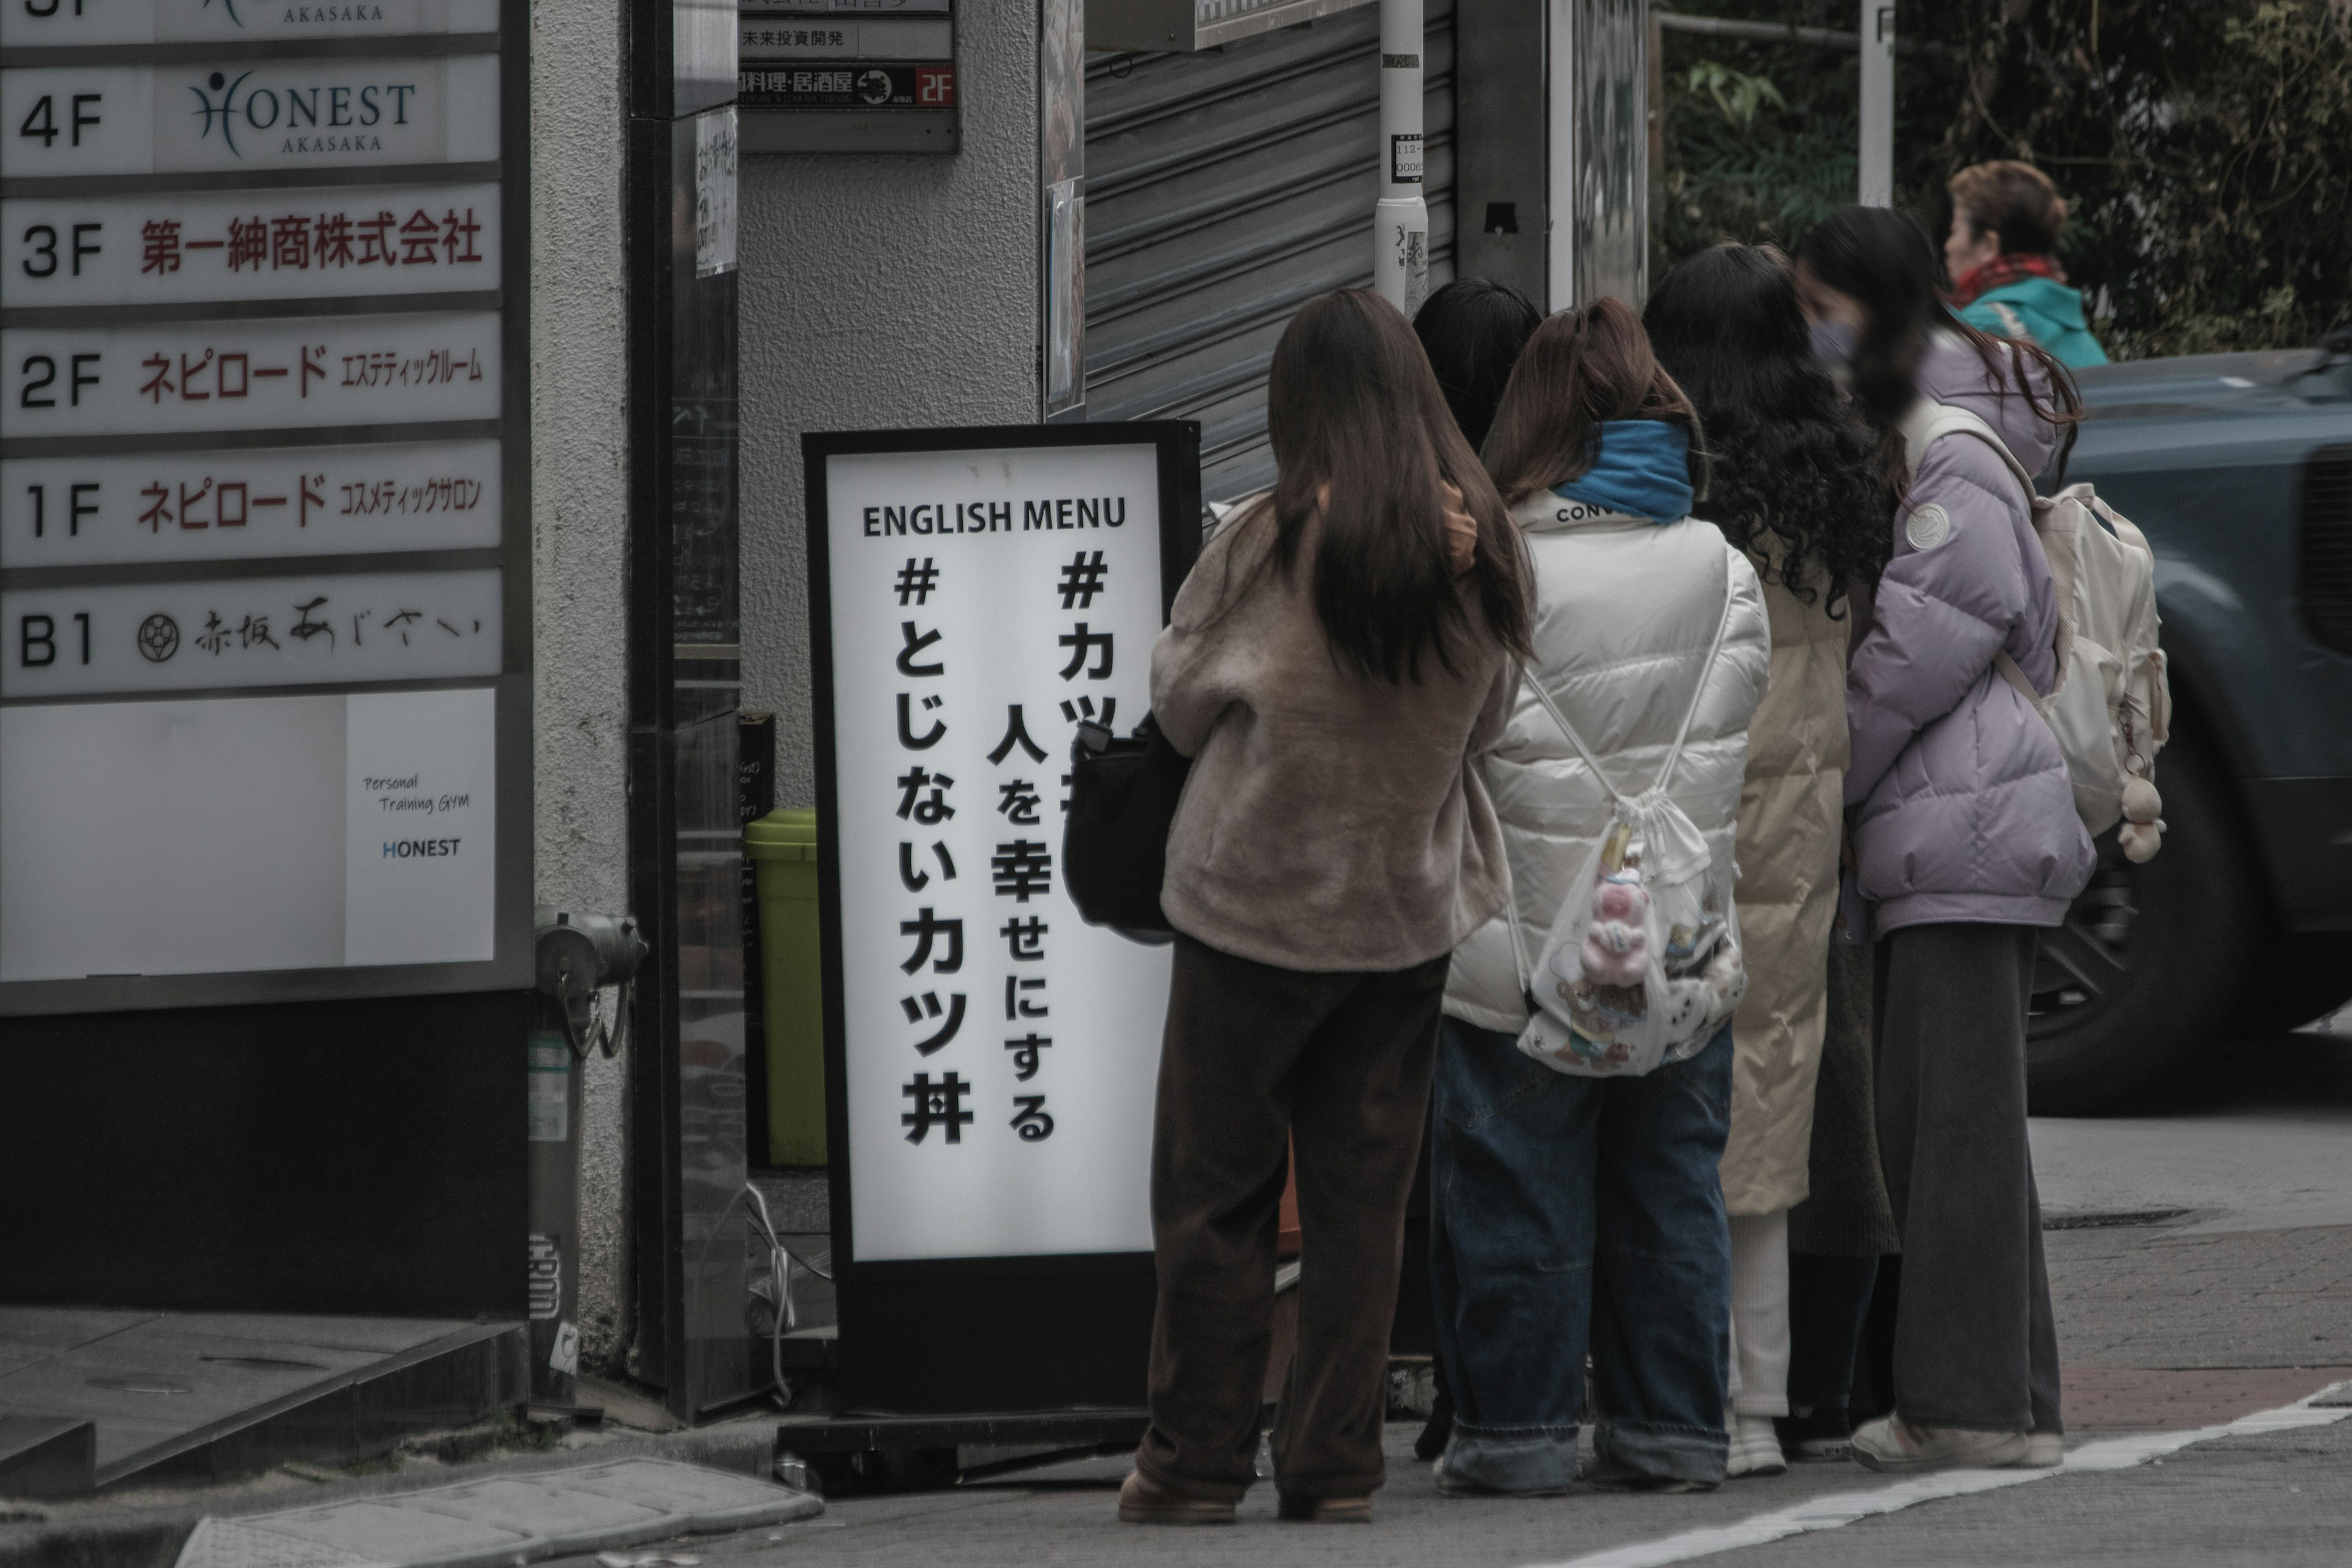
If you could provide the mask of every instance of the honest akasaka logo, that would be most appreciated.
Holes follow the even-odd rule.
[[[232,23],[241,28],[244,25],[236,8],[236,0],[221,0],[223,9]],[[203,0],[203,8],[208,10],[212,7],[213,0]]]
[[[282,155],[382,152],[381,130],[408,125],[412,100],[420,89],[415,82],[353,80],[247,86],[255,73],[249,69],[232,79],[216,70],[188,89],[199,103],[194,113],[202,121],[199,141],[209,141],[216,132],[234,157],[246,155],[239,137],[259,132],[283,132]]]
[[[250,70],[241,74],[232,81],[226,80],[223,73],[215,71],[211,73],[205,87],[191,86],[189,89],[199,100],[199,113],[204,122],[199,139],[209,141],[217,123],[223,140],[235,155],[243,155],[236,142],[234,117],[237,105],[237,90],[252,76]],[[218,102],[215,101],[211,94],[218,94]],[[224,0],[225,5],[234,0]]]

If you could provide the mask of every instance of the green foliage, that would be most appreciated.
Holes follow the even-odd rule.
[[[1706,91],[1725,121],[1742,132],[1751,130],[1759,112],[1767,102],[1784,110],[1788,103],[1769,78],[1744,73],[1710,59],[1691,68],[1685,79],[1691,92]]]
[[[1786,242],[1852,198],[1856,176],[1856,115],[1851,54],[1818,62],[1815,49],[1780,44],[1756,45],[1670,32],[1664,35],[1663,94],[1664,166],[1656,172],[1652,214],[1653,276],[1673,260],[1722,239]],[[1780,5],[1738,5],[1710,6],[1711,13],[1780,21]],[[1845,65],[1843,79],[1817,67],[1840,61]]]
[[[2352,212],[2352,14],[2348,0],[1951,0],[1904,7],[1906,35],[1930,47],[1897,58],[1897,195],[1939,237],[1950,216],[1943,184],[1957,169],[1991,157],[2025,157],[2051,174],[2073,206],[2061,257],[2093,304],[2095,328],[2116,357],[2302,345],[2352,318],[2352,267],[2346,260],[2346,215]],[[1787,43],[1750,43],[1666,32],[1661,61],[1663,156],[1655,190],[1653,269],[1719,238],[1791,240],[1817,217],[1853,198],[1855,58],[1853,53]],[[1710,0],[1708,14],[1852,29],[1855,10],[1847,0]],[[1758,79],[1775,90],[1738,92]]]

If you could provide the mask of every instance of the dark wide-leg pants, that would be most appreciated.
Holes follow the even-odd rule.
[[[1158,1094],[1151,1188],[1159,1293],[1149,1374],[1151,1423],[1138,1450],[1137,1466],[1152,1482],[1191,1497],[1237,1500],[1252,1482],[1272,1324],[1279,1200],[1295,1143],[1302,1247],[1297,1341],[1272,1440],[1277,1483],[1284,1495],[1306,1500],[1364,1495],[1381,1485],[1388,1345],[1402,1264],[1405,1211],[1425,1114],[1448,959],[1391,973],[1309,973],[1284,970],[1227,954],[1178,934]]]
[[[1991,1431],[2062,1431],[2057,1346],[2027,1133],[2024,1030],[2038,941],[2033,928],[1988,923],[1937,923],[1897,929],[1878,943],[1877,1127],[1885,1173],[1903,1247],[1894,1359],[1895,1410],[1916,1426]]]

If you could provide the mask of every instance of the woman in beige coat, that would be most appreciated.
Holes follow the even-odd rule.
[[[1268,417],[1278,482],[1217,531],[1183,584],[1152,657],[1153,714],[1177,751],[1194,759],[1169,837],[1161,906],[1176,934],[1153,1138],[1151,1194],[1158,1294],[1148,1376],[1150,1421],[1119,1498],[1119,1518],[1144,1525],[1229,1522],[1255,1474],[1273,1317],[1277,1208],[1290,1166],[1311,1269],[1300,1280],[1297,1343],[1270,1450],[1283,1519],[1361,1521],[1382,1479],[1385,1379],[1408,1194],[1422,1135],[1450,952],[1501,909],[1508,886],[1500,828],[1475,763],[1502,736],[1529,635],[1526,549],[1486,474],[1454,424],[1428,361],[1402,315],[1369,290],[1343,290],[1309,300],[1281,335],[1269,371]]]
[[[1656,353],[1698,408],[1712,463],[1709,514],[1729,540],[1746,549],[1763,577],[1771,642],[1769,689],[1752,721],[1738,834],[1738,905],[1751,987],[1734,1025],[1736,1052],[1729,1140],[1719,1171],[1731,1225],[1733,1279],[1730,1474],[1776,1473],[1786,1467],[1772,1420],[1790,1415],[1789,1211],[1806,1197],[1815,1094],[1827,1010],[1828,952],[1837,900],[1843,781],[1849,756],[1844,700],[1849,590],[1867,590],[1886,557],[1885,510],[1870,439],[1814,357],[1792,284],[1775,253],[1726,244],[1683,262],[1654,291],[1643,316]]]

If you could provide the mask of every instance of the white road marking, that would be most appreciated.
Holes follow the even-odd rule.
[[[2209,1439],[2318,1426],[2352,1417],[2352,1407],[2318,1407],[2308,1399],[2224,1424],[2189,1431],[2146,1434],[2092,1442],[2068,1453],[2065,1466],[2053,1468],[1942,1471],[1921,1476],[1874,1490],[1829,1494],[1726,1526],[1696,1530],[1533,1568],[1658,1568],[1814,1531],[1831,1530],[1926,1502],[2016,1486],[2074,1473],[2126,1469]]]

